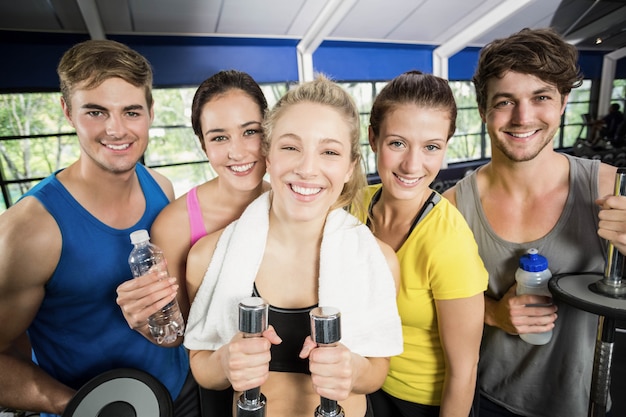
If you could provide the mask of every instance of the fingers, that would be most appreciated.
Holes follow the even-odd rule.
[[[513,306],[536,307],[548,307],[556,311],[557,308],[553,301],[552,297],[548,296],[532,294],[522,294],[512,299],[511,304]]]
[[[601,208],[599,215],[598,234],[600,237],[609,241],[624,255],[626,252],[626,197],[622,196],[606,196],[595,201]]]
[[[326,398],[339,401],[344,400],[348,397],[352,390],[353,384],[353,370],[352,354],[342,343],[335,346],[322,346],[311,349],[308,354],[309,358],[309,366],[311,373],[311,380],[316,394]],[[304,350],[309,348],[306,340]]]
[[[283,341],[282,340],[278,335],[275,330],[273,326],[270,325],[267,330],[263,332],[262,336],[267,339],[270,343],[275,345],[279,344]]]
[[[519,304],[515,304],[510,310],[510,320],[516,334],[537,333],[541,333],[553,329],[556,321],[558,317],[557,313],[557,306],[552,303],[550,297],[524,295],[519,297]]]
[[[125,282],[118,286],[116,302],[120,307],[125,318],[131,328],[136,329],[143,327],[147,323],[148,317],[160,310],[176,298],[178,286],[176,278],[160,279],[157,273],[149,274]]]
[[[601,209],[606,210],[614,209],[621,210],[626,210],[626,196],[607,195],[603,197],[599,198],[595,201],[600,207]]]
[[[554,327],[554,323],[558,317],[556,313],[558,309],[553,302],[551,297],[531,294],[516,295],[516,285],[513,285],[504,295],[500,300],[493,302],[493,316],[495,325],[507,333],[512,335],[516,335],[522,333],[537,333],[549,330]]]
[[[299,352],[299,357],[303,359],[309,357],[310,353],[313,349],[317,347],[317,344],[312,340],[311,336],[307,336],[303,345],[303,347],[300,353]]]
[[[243,391],[257,387],[263,384],[269,376],[269,363],[271,359],[270,349],[272,344],[278,344],[282,341],[271,325],[264,333],[262,337],[244,337],[243,333],[240,333],[233,338],[228,346],[223,365],[226,374],[234,390],[239,391]]]

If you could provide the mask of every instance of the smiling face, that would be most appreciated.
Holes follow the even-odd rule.
[[[350,178],[355,165],[351,160],[351,141],[350,128],[339,112],[331,107],[325,105],[307,102],[302,102],[285,109],[274,124],[267,159],[267,167],[274,195],[272,203],[272,209],[296,221],[324,220],[328,212],[339,197],[345,184]]]
[[[259,186],[265,173],[265,159],[261,156],[262,122],[262,115],[261,110],[255,101],[247,94],[241,90],[234,89],[221,94],[204,104],[200,117],[200,122],[206,154],[211,164],[221,181],[228,183],[235,189],[246,191],[251,190]]]
[[[81,162],[89,167],[113,173],[123,173],[132,170],[147,148],[150,127],[153,116],[152,108],[148,107],[144,88],[135,86],[119,78],[109,78],[96,87],[89,89],[82,88],[83,83],[77,85],[70,96],[71,104],[61,100],[64,113],[67,119],[76,130],[81,150]]]
[[[551,151],[552,141],[560,125],[560,121],[567,102],[567,96],[563,97],[554,85],[549,84],[532,75],[508,71],[502,78],[493,77],[487,82],[486,110],[481,116],[486,124],[488,132],[492,142],[492,149],[493,157],[503,156],[512,161],[519,162],[532,160],[545,149]]]
[[[394,199],[405,200],[417,199],[421,202],[429,191],[429,186],[437,175],[442,165],[445,154],[450,125],[450,111],[423,107],[415,104],[399,104],[388,112],[380,124],[379,133],[377,138],[370,127],[370,144],[377,157],[377,168],[383,187],[383,191]]]

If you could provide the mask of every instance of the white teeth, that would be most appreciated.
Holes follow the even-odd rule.
[[[293,191],[299,194],[306,195],[311,195],[319,193],[321,190],[321,188],[312,188],[302,187],[294,185],[291,186],[291,187]]]
[[[419,179],[420,178],[411,180],[398,176],[396,177],[402,182],[410,185],[416,183]]]
[[[230,169],[236,172],[243,172],[247,171],[253,167],[254,163],[248,163],[250,164],[240,165],[236,165],[230,166]]]
[[[521,133],[517,133],[509,132],[510,135],[519,138],[526,138],[531,136],[537,132],[535,131],[531,131],[533,132]]]
[[[126,149],[131,145],[129,144],[116,145],[112,144],[106,144],[105,146],[111,149],[116,150],[124,150]]]

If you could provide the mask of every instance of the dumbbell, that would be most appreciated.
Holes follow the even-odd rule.
[[[239,331],[243,332],[245,337],[259,337],[268,328],[268,305],[261,297],[247,297],[239,303]],[[266,398],[260,391],[260,387],[256,387],[243,392],[237,402],[237,417],[265,417]]]
[[[311,336],[314,342],[319,346],[333,346],[337,344],[341,338],[340,311],[333,307],[317,307],[310,311]],[[320,405],[316,408],[314,417],[344,417],[344,412],[342,408],[335,400],[331,400],[320,396]]]

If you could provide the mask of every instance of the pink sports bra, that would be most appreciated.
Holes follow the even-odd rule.
[[[197,194],[197,187],[194,187],[188,192],[186,201],[190,227],[191,247],[202,237],[208,234],[205,228],[202,216],[202,212],[200,206]]]

